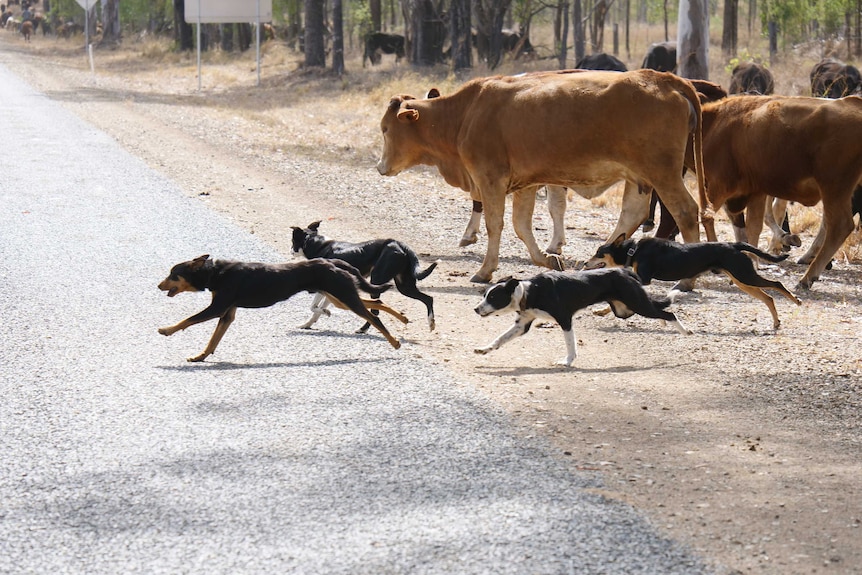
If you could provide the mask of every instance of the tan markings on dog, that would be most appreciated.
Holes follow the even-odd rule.
[[[158,284],[158,288],[163,291],[168,291],[168,297],[173,297],[179,293],[186,292],[194,292],[199,291],[191,285],[183,277],[179,277],[178,280],[172,280],[167,278]]]
[[[395,338],[387,331],[383,331],[378,329],[380,332],[395,349],[399,349],[401,346],[400,342]],[[326,295],[329,300],[337,307],[348,310],[351,309],[343,303],[332,295],[327,293]],[[390,313],[390,309],[393,316],[398,317],[399,314],[387,306],[381,303],[379,304],[383,307],[376,308]],[[363,300],[363,305],[365,305],[365,300]]]

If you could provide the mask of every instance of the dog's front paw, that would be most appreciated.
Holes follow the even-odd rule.
[[[204,353],[191,357],[187,358],[187,361],[196,363],[199,362],[203,362],[205,359],[210,354]]]
[[[567,357],[554,362],[554,365],[559,366],[568,367],[566,368],[571,368],[573,364],[573,359],[570,359]]]
[[[160,328],[158,329],[158,333],[165,336],[169,336],[176,332],[175,331],[172,327],[163,327],[165,328]]]
[[[487,354],[493,350],[493,348],[489,347],[486,347],[482,348],[478,348],[474,349],[474,353],[482,355],[486,355]]]

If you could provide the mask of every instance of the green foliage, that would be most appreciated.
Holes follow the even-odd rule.
[[[855,0],[762,0],[762,7],[761,16],[763,28],[766,33],[768,21],[775,21],[779,25],[780,33],[784,35],[786,41],[797,42],[808,40],[813,36],[829,36],[842,33],[844,25],[844,14],[855,11]]]
[[[138,32],[143,30],[152,31],[163,31],[167,25],[173,23],[173,0],[120,0],[120,22],[125,31]]]
[[[768,59],[759,54],[749,52],[748,48],[743,48],[738,53],[738,55],[730,59],[728,63],[725,67],[725,71],[729,74],[731,74],[734,68],[743,62],[747,62],[752,61],[760,63],[767,67],[768,67]]]

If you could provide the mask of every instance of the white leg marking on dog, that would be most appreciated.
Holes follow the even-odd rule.
[[[555,365],[560,365],[568,367],[571,367],[574,361],[577,357],[577,341],[573,330],[568,330],[570,331],[563,330],[564,337],[567,349],[567,357],[556,362]]]

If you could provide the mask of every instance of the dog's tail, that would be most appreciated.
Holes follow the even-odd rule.
[[[337,267],[351,274],[354,278],[354,282],[359,289],[373,295],[383,293],[392,287],[392,284],[383,284],[379,285],[370,283],[360,272],[357,268],[343,260],[337,259],[331,259],[331,263]]]
[[[422,280],[432,273],[440,261],[436,261],[428,266],[425,270],[420,270],[420,264],[419,259],[416,253],[406,245],[401,244],[401,248],[405,251],[408,256],[415,279],[418,281]]]
[[[736,250],[742,252],[748,252],[753,254],[764,260],[775,263],[781,262],[789,257],[789,253],[786,253],[776,256],[763,251],[754,246],[744,242],[735,242],[733,245]]]
[[[672,290],[668,297],[663,298],[650,296],[650,299],[653,305],[659,310],[663,310],[670,306],[673,302],[675,295]]]
[[[417,281],[422,280],[429,276],[434,270],[440,261],[436,261],[431,264],[423,271],[419,271],[418,265],[415,269],[417,270],[416,277]]]

